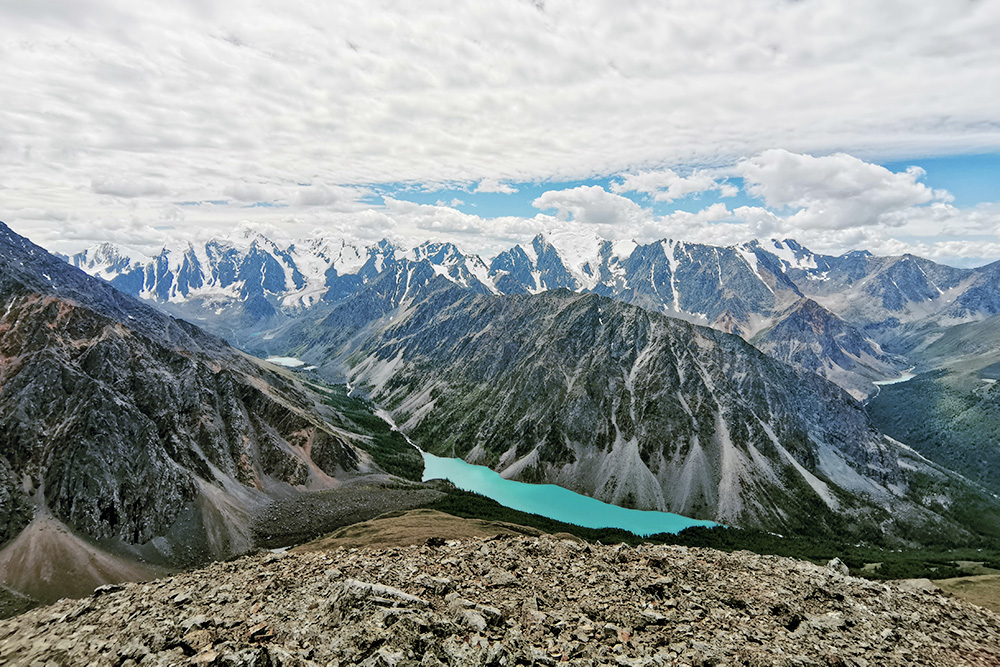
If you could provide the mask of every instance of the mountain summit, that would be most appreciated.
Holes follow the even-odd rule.
[[[504,251],[488,262],[449,243],[427,242],[408,250],[384,240],[366,247],[336,239],[318,239],[282,245],[260,236],[239,244],[223,239],[181,249],[164,250],[154,258],[133,257],[105,245],[69,258],[69,262],[133,295],[153,301],[172,314],[196,321],[238,344],[321,303],[337,303],[386,272],[395,276],[395,293],[402,299],[425,277],[439,276],[474,293],[529,294],[560,288],[595,293],[697,324],[740,335],[770,355],[833,381],[859,399],[876,391],[872,382],[894,378],[911,365],[905,354],[914,347],[914,333],[985,318],[1000,312],[1000,274],[994,268],[956,269],[913,257],[876,257],[861,251],[835,257],[815,254],[792,240],[756,241],[738,246],[720,247],[670,240],[646,244],[603,240],[592,234],[549,233]]]
[[[737,336],[691,324],[595,294],[583,294],[564,289],[521,295],[476,295],[439,277],[430,278],[395,307],[392,277],[387,274],[353,297],[323,309],[319,317],[293,321],[266,343],[288,350],[329,374],[342,373],[357,393],[367,395],[391,413],[398,426],[426,451],[491,467],[510,479],[557,484],[604,501],[640,509],[663,510],[726,524],[780,532],[846,534],[861,540],[867,530],[895,535],[966,534],[965,519],[927,503],[929,489],[954,499],[966,493],[990,505],[982,491],[876,431],[861,404],[827,380],[769,358]]]

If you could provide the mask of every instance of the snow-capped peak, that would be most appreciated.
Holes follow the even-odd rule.
[[[819,268],[814,254],[803,247],[793,240],[789,239],[782,240],[770,239],[760,244],[761,248],[777,257],[782,263],[785,269],[791,269],[810,270]]]
[[[458,263],[465,257],[454,244],[446,242],[437,242],[427,241],[417,246],[405,253],[403,257],[412,261],[420,261],[427,260],[436,265],[452,265]]]
[[[108,242],[104,242],[77,253],[68,259],[69,263],[92,275],[105,278],[138,269],[150,262],[151,258],[139,251],[121,246]]]
[[[564,265],[581,289],[592,289],[600,282],[601,252],[602,246],[607,242],[592,231],[560,230],[543,233],[535,237],[532,244],[539,256],[547,244],[554,249]]]

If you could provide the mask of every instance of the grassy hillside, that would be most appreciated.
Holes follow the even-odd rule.
[[[371,435],[371,441],[359,443],[362,448],[369,452],[376,463],[387,472],[409,480],[420,482],[423,474],[423,459],[419,452],[397,431],[392,429],[383,419],[374,414],[375,407],[366,400],[348,395],[347,388],[343,385],[331,385],[319,384],[313,379],[313,388],[321,392],[326,403],[335,409],[337,415],[330,419],[334,425],[354,431]]]
[[[926,457],[965,476],[996,494],[1000,494],[1000,388],[995,384],[983,383],[981,389],[965,390],[947,382],[944,371],[923,374],[907,382],[882,387],[880,394],[869,402],[868,409],[874,424],[888,435],[912,447]]]

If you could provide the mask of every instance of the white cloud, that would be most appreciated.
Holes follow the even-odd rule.
[[[492,193],[513,194],[518,192],[518,188],[506,183],[501,182],[496,179],[490,178],[485,178],[480,181],[474,191],[476,193]]]
[[[358,208],[357,201],[365,193],[357,189],[323,184],[315,184],[306,186],[300,186],[295,189],[293,203],[303,206],[313,207],[318,206],[324,207],[328,210],[350,211]]]
[[[783,215],[760,206],[742,206],[730,211],[721,201],[696,212],[677,211],[660,217],[626,198],[594,185],[544,192],[534,203],[541,211],[531,218],[512,216],[488,218],[466,213],[441,202],[430,206],[385,196],[385,206],[346,211],[320,207],[240,209],[254,218],[234,219],[232,207],[224,204],[148,206],[133,200],[121,200],[120,206],[65,214],[57,209],[20,207],[14,230],[34,238],[55,251],[70,252],[103,240],[112,240],[154,254],[160,246],[230,234],[240,219],[240,227],[261,230],[280,241],[319,235],[369,243],[385,238],[410,246],[426,240],[445,240],[488,258],[543,231],[585,231],[610,239],[633,239],[643,244],[665,238],[721,245],[741,243],[756,238],[794,238],[816,252],[835,254],[862,247],[878,254],[898,254],[909,252],[954,265],[976,265],[1000,257],[1000,204],[986,204],[963,210],[943,201],[891,211],[886,223],[838,228],[804,225],[798,211]],[[47,240],[32,233],[42,226],[51,230]],[[0,220],[10,213],[0,209]]]
[[[571,220],[585,224],[610,225],[630,225],[650,216],[649,212],[631,200],[616,194],[610,193],[600,186],[580,186],[575,188],[564,190],[547,191],[533,201],[531,205],[540,210],[555,210],[558,218],[562,220]]]
[[[0,3],[0,162],[3,166],[0,217],[39,242],[62,245],[127,237],[137,245],[224,232],[244,220],[271,223],[293,235],[316,227],[357,239],[434,232],[469,239],[480,233],[484,249],[551,224],[586,224],[607,235],[666,233],[678,237],[738,239],[753,234],[788,234],[833,250],[858,242],[889,250],[899,243],[945,253],[935,237],[980,234],[984,250],[997,236],[995,211],[957,209],[913,172],[894,173],[833,150],[878,158],[1000,150],[1000,98],[986,82],[1000,79],[1000,3],[929,0],[916,9],[906,0],[814,2],[733,3],[729,0],[685,0],[624,6],[612,0],[480,3],[469,0],[408,3],[356,0],[327,4],[303,0],[250,4],[229,0],[131,4],[122,0],[41,0]],[[545,193],[535,200],[557,214],[494,220],[462,215],[452,206],[409,209],[391,201],[385,208],[363,204],[364,186],[375,184],[475,183],[475,191],[515,194],[521,183],[563,182],[624,173],[610,188]],[[719,207],[659,218],[618,194],[639,191],[663,203],[701,192],[728,197],[733,188],[721,178],[742,175],[763,205],[738,207],[719,220]],[[230,205],[177,203],[223,201]]]
[[[623,175],[621,181],[612,182],[611,188],[614,193],[637,192],[652,196],[656,201],[669,202],[694,194],[713,190],[718,191],[721,197],[732,197],[738,193],[738,188],[717,178],[710,170],[695,170],[690,176],[682,177],[670,168],[657,171],[641,171]]]
[[[232,0],[160,3],[154,6],[117,0],[49,0],[0,4],[3,75],[0,79],[0,152],[3,156],[5,196],[36,196],[35,208],[98,209],[101,196],[90,187],[110,174],[126,174],[131,184],[159,184],[177,200],[202,201],[239,191],[234,181],[289,189],[306,182],[346,186],[393,182],[462,182],[507,192],[515,182],[572,180],[623,172],[639,174],[651,165],[721,165],[778,145],[799,152],[847,151],[883,156],[1000,149],[1000,99],[986,83],[1000,76],[1000,4],[929,0],[916,11],[905,0],[734,4],[728,0],[688,0],[623,7],[610,1],[482,2],[393,3],[347,0],[334,5],[301,0],[250,5]],[[155,206],[170,203],[156,189],[111,183],[111,190]],[[672,198],[706,185],[691,174],[653,193]],[[53,203],[43,195],[64,188],[74,196]],[[254,200],[246,191],[236,200]]]
[[[164,184],[147,178],[132,178],[118,176],[92,179],[91,190],[96,194],[109,195],[126,198],[146,197],[167,195],[169,191]]]
[[[748,234],[744,226],[735,223],[732,212],[722,203],[715,203],[697,212],[677,211],[667,215],[651,219],[639,228],[632,236],[639,242],[650,242],[666,238],[725,246],[750,240],[753,236]]]
[[[760,198],[771,208],[793,210],[796,227],[838,229],[876,224],[891,224],[895,214],[913,207],[935,201],[949,201],[952,197],[945,191],[932,189],[917,181],[925,174],[921,168],[913,167],[903,172],[896,172],[843,153],[822,157],[794,153],[779,149],[770,149],[739,163],[735,170],[744,180],[744,190]]]

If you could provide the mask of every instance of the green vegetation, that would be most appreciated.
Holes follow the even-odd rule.
[[[346,387],[342,385],[315,385],[322,390],[323,401],[336,410],[336,415],[329,420],[335,425],[345,429],[370,436],[371,441],[358,441],[358,445],[370,453],[375,463],[387,472],[409,480],[421,481],[424,469],[422,456],[399,432],[394,430],[381,418],[374,414],[374,406],[368,401],[348,395]]]
[[[729,552],[741,550],[808,560],[822,564],[838,556],[849,568],[853,575],[874,579],[928,578],[939,579],[960,576],[961,572],[954,562],[964,560],[982,562],[988,567],[1000,569],[1000,542],[988,548],[969,548],[957,549],[931,548],[896,550],[848,544],[832,538],[786,537],[761,531],[719,527],[692,527],[675,534],[658,534],[643,538],[625,530],[614,528],[595,529],[582,527],[511,509],[481,495],[454,489],[445,497],[424,507],[461,517],[506,522],[535,528],[550,533],[565,532],[592,542],[637,544],[644,543],[671,544],[692,547],[707,547]]]
[[[875,425],[886,434],[912,447],[926,457],[963,475],[994,493],[1000,492],[1000,385],[986,386],[977,391],[966,391],[949,386],[942,373],[927,373],[904,383],[883,386],[878,396],[871,400],[867,408]]]
[[[660,534],[643,538],[622,529],[612,528],[594,529],[586,528],[507,508],[492,500],[471,492],[452,490],[443,498],[425,507],[460,517],[500,521],[535,528],[549,533],[566,532],[590,541],[637,544],[644,542],[713,548],[728,551],[741,550],[804,559],[819,563],[838,557],[857,575],[875,579],[892,579],[922,577],[940,579],[960,576],[962,571],[953,563],[960,560],[985,562],[987,567],[1000,568],[1000,518],[991,509],[975,504],[978,497],[959,498],[947,508],[935,508],[963,523],[981,528],[976,548],[948,548],[955,543],[948,535],[909,535],[914,541],[935,545],[918,549],[896,550],[889,548],[874,530],[863,532],[819,503],[807,513],[816,519],[811,526],[797,526],[797,536],[785,537],[757,530],[693,527],[676,534]],[[401,435],[374,413],[374,407],[367,401],[349,396],[345,386],[322,386],[323,399],[336,412],[330,421],[341,428],[370,436],[371,440],[359,443],[384,470],[404,478],[419,481],[423,472],[422,456]],[[553,459],[560,459],[559,430],[553,426],[545,443]],[[924,486],[913,490],[932,499],[939,490],[934,485],[940,482],[927,477]],[[890,390],[909,385],[913,382],[885,388]],[[892,410],[904,403],[894,400]],[[811,530],[813,534],[807,537],[802,535]],[[999,451],[997,465],[1000,472]]]
[[[548,533],[566,532],[590,541],[599,541],[603,543],[614,543],[625,542],[631,544],[637,544],[645,541],[631,532],[616,528],[591,529],[508,508],[487,497],[471,492],[455,489],[449,491],[445,497],[424,507],[463,518],[499,521],[536,528]]]

